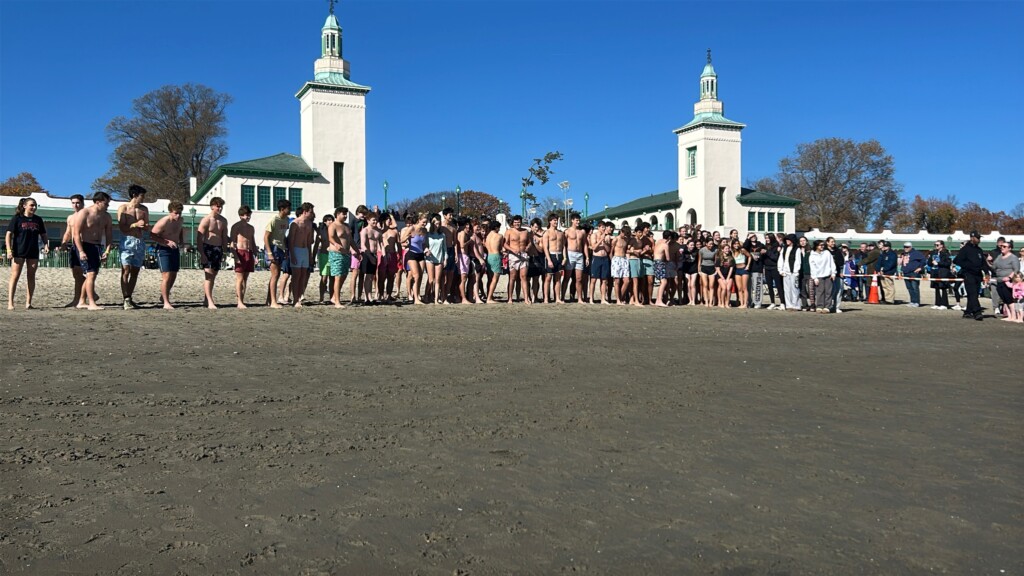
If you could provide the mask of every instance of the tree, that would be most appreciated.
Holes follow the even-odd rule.
[[[224,139],[227,133],[225,109],[233,98],[202,85],[186,84],[182,86],[168,85],[144,95],[133,102],[131,118],[121,116],[114,118],[106,128],[108,141],[116,147],[110,157],[111,167],[105,175],[94,181],[92,188],[121,198],[130,184],[136,183],[146,187],[152,197],[183,201],[187,200],[189,191],[189,177],[195,176],[201,183],[227,155],[228,149]]]
[[[957,198],[951,196],[943,200],[935,198],[923,198],[919,195],[894,216],[891,229],[898,232],[911,233],[926,230],[931,233],[951,233],[954,229],[959,213]]]
[[[0,196],[11,196],[24,197],[33,193],[46,192],[31,173],[27,172],[22,172],[0,183]]]
[[[903,208],[900,194],[902,187],[895,179],[894,161],[878,141],[855,142],[849,139],[825,138],[809,143],[799,144],[794,155],[780,160],[778,173],[770,185],[762,179],[762,190],[784,194],[803,201],[797,212],[797,227],[802,229],[843,230],[850,228],[861,230],[876,230],[891,224],[892,218]]]
[[[413,213],[440,213],[445,206],[456,209],[456,196],[454,191],[439,191],[426,194],[416,198],[397,201],[390,208],[400,213],[408,212]],[[461,192],[460,201],[460,214],[464,216],[477,217],[485,215],[492,216],[502,211],[502,201],[489,193],[471,190]],[[441,198],[445,198],[443,205]]]
[[[563,159],[563,153],[556,151],[547,153],[541,158],[535,158],[532,165],[528,169],[528,175],[522,178],[522,186],[525,193],[524,199],[532,206],[536,207],[540,206],[535,195],[529,189],[536,183],[535,179],[542,185],[546,184],[554,173],[550,166],[555,162]]]

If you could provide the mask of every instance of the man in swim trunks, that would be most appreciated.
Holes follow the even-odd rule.
[[[399,239],[399,232],[397,226],[397,221],[394,213],[383,212],[379,224],[382,230],[381,243],[381,249],[378,254],[378,268],[377,272],[378,284],[378,295],[382,295],[383,299],[390,302],[394,300],[393,294],[396,283],[396,276],[399,272],[401,259]]]
[[[361,249],[360,260],[360,272],[366,303],[370,304],[373,300],[372,295],[376,282],[378,258],[382,235],[378,225],[378,216],[374,211],[367,214],[367,225],[363,227],[360,233],[360,244]]]
[[[344,308],[340,301],[340,293],[351,267],[352,237],[351,231],[347,224],[347,208],[340,207],[335,210],[335,219],[328,227],[328,253],[330,269],[330,275],[333,279],[331,303],[337,308]]]
[[[625,300],[626,294],[629,288],[630,266],[627,257],[632,237],[632,233],[628,225],[624,223],[619,233],[614,239],[612,243],[611,276],[614,280],[614,289],[617,305],[625,305]]]
[[[197,243],[204,274],[204,295],[206,304],[209,309],[217,309],[213,296],[214,282],[223,263],[223,257],[228,245],[228,222],[222,215],[224,200],[219,197],[213,197],[210,202],[210,213],[202,219],[197,230]]]
[[[229,246],[235,253],[235,266],[236,306],[241,309],[247,308],[244,302],[249,274],[255,271],[255,229],[250,223],[252,209],[248,205],[243,205],[238,210],[239,221],[234,224],[229,233]]]
[[[76,306],[81,309],[98,310],[103,308],[96,303],[95,282],[102,262],[106,261],[113,244],[112,219],[108,211],[111,197],[103,192],[97,192],[92,196],[93,205],[80,211],[75,215],[73,236],[75,245],[85,277],[83,285],[86,298]],[[100,254],[100,244],[105,240],[105,250]]]
[[[84,280],[84,275],[82,271],[82,267],[77,250],[74,243],[74,232],[73,223],[78,212],[84,208],[85,198],[80,194],[75,194],[70,197],[70,202],[74,212],[66,218],[66,228],[62,240],[62,246],[68,251],[69,257],[69,262],[72,272],[75,286],[72,301],[64,306],[67,307],[75,307],[84,300],[84,294],[83,290]]]
[[[282,308],[280,302],[284,299],[278,287],[279,280],[282,287],[287,281],[290,270],[287,252],[286,237],[289,226],[289,215],[291,211],[291,202],[286,199],[279,199],[277,205],[278,215],[268,223],[264,233],[264,246],[271,273],[267,301],[271,308]]]
[[[440,288],[443,293],[437,296],[437,302],[449,302],[451,297],[454,293],[453,288],[458,267],[458,262],[456,258],[456,225],[454,219],[454,211],[451,207],[446,207],[441,211],[442,224],[439,229],[441,233],[445,236],[446,256],[444,264],[444,281]]]
[[[489,230],[485,239],[485,245],[487,253],[486,258],[487,262],[489,279],[488,290],[486,297],[486,304],[492,304],[496,303],[493,295],[496,287],[500,279],[502,254],[504,246],[504,238],[499,232],[501,225],[498,221],[489,222]]]
[[[653,256],[655,241],[649,224],[645,222],[638,227],[637,234],[637,238],[640,245],[640,272],[638,278],[639,288],[640,290],[638,296],[642,304],[651,304],[653,300],[655,273]]]
[[[655,276],[660,282],[657,298],[655,305],[662,307],[667,307],[675,289],[676,271],[676,260],[679,250],[678,245],[675,241],[676,233],[670,230],[666,230],[662,233],[662,238],[654,244],[654,262]]]
[[[528,247],[527,252],[530,257],[527,276],[532,294],[533,301],[536,302],[541,299],[541,293],[542,279],[544,275],[546,266],[546,260],[543,247],[544,233],[541,218],[533,218],[530,222],[530,237],[531,241]]]
[[[588,237],[589,251],[591,256],[590,269],[590,286],[591,302],[595,301],[598,294],[600,293],[602,304],[611,305],[611,262],[610,255],[612,238],[610,232],[613,226],[610,221],[600,221],[596,230]]]
[[[563,290],[561,285],[562,275],[562,270],[565,260],[565,233],[558,229],[559,217],[556,213],[548,216],[548,227],[544,234],[542,245],[542,250],[545,256],[546,265],[544,283],[544,298],[541,302],[564,303],[562,296]]]
[[[457,229],[456,238],[456,258],[458,262],[458,271],[459,275],[458,292],[460,299],[460,304],[472,304],[473,302],[470,298],[472,294],[474,267],[472,262],[473,246],[473,236],[470,230],[470,219],[466,217],[461,217],[456,220]],[[467,283],[470,287],[467,292]]]
[[[319,287],[319,303],[323,303],[330,290],[330,272],[328,252],[327,230],[330,224],[335,218],[333,214],[325,214],[320,225],[315,229],[315,239],[312,253],[316,254],[316,260],[317,270],[320,276]]]
[[[581,217],[579,213],[573,211],[570,215],[570,225],[564,234],[566,245],[566,255],[564,279],[561,288],[561,299],[565,301],[565,292],[570,283],[570,276],[574,276],[578,302],[586,302],[586,287],[584,283],[585,258],[588,247],[586,241],[586,234],[580,226]]]
[[[295,220],[290,225],[287,239],[289,263],[292,271],[291,290],[293,304],[294,308],[302,308],[302,302],[309,276],[310,250],[313,243],[313,221],[315,214],[311,203],[306,202],[299,206]]]
[[[533,304],[527,285],[527,278],[529,259],[527,250],[530,242],[530,231],[522,228],[522,216],[514,215],[511,221],[511,226],[506,232],[504,237],[505,243],[505,249],[508,256],[509,276],[509,281],[507,289],[509,304],[513,303],[514,286],[518,286],[523,294],[526,304]]]
[[[122,235],[120,250],[120,257],[122,268],[120,280],[124,310],[139,308],[132,298],[139,274],[144,262],[146,246],[143,240],[143,235],[148,226],[149,209],[143,205],[146,189],[133,183],[129,188],[128,193],[130,200],[119,207],[117,212],[118,228]]]
[[[169,310],[173,309],[170,299],[170,294],[180,267],[180,248],[183,243],[184,235],[181,216],[182,216],[183,206],[181,202],[169,202],[168,207],[168,214],[156,222],[150,231],[150,239],[156,243],[157,260],[161,274],[161,297],[163,308]]]

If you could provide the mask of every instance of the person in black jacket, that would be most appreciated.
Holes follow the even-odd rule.
[[[764,239],[766,243],[764,257],[764,283],[768,290],[768,310],[786,310],[786,298],[782,292],[782,274],[779,273],[779,258],[782,254],[782,245],[775,236],[774,234],[766,234]],[[776,307],[775,300],[775,293],[777,290],[779,294],[779,303]]]
[[[967,308],[963,315],[965,319],[983,320],[979,299],[979,295],[983,272],[988,268],[986,256],[979,246],[981,237],[977,231],[971,231],[970,236],[970,241],[961,248],[953,262],[960,267],[963,276],[967,300]]]
[[[929,274],[932,279],[931,286],[935,293],[935,304],[932,309],[949,309],[948,293],[950,288],[955,288],[949,280],[953,278],[952,269],[952,259],[942,240],[937,240],[934,244],[934,248],[928,258],[928,266]]]

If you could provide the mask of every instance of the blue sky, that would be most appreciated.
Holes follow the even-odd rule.
[[[554,181],[569,180],[577,208],[590,193],[590,211],[677,188],[675,129],[690,120],[707,47],[712,49],[727,117],[744,123],[743,182],[775,173],[779,159],[803,142],[829,136],[879,140],[893,156],[906,196],[952,196],[1004,211],[1023,201],[1024,103],[1024,3],[950,2],[743,2],[452,0],[448,1],[344,0],[335,9],[344,30],[344,57],[351,62],[352,80],[373,87],[367,101],[368,200],[381,203],[381,182],[389,180],[391,200],[460,186],[490,192],[517,206],[520,180],[533,158],[556,149],[566,155],[549,186],[535,190],[538,196],[560,196]],[[110,148],[103,130],[112,117],[129,113],[132,99],[166,84],[197,82],[229,94],[229,162],[286,152],[299,153],[299,107],[294,95],[313,72],[327,1],[0,0],[0,179],[28,170],[55,196],[88,191],[92,181],[107,170]]]

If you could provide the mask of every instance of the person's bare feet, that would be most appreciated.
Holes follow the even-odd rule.
[[[244,303],[240,302],[238,302],[236,307],[240,309],[246,309],[248,308]]]
[[[87,305],[87,309],[93,311],[98,310],[102,310],[105,308],[102,306],[94,304]]]
[[[301,299],[292,306],[295,308],[303,308],[303,305]]]
[[[162,308],[165,310],[174,310],[175,308],[169,303],[165,302]]]
[[[656,305],[656,306],[661,307],[669,307],[669,305],[663,302],[659,301],[658,301]]]
[[[281,304],[277,303],[273,303],[268,306],[273,309],[280,309],[284,307]]]
[[[623,306],[627,305],[626,304],[624,301],[620,300],[619,299],[616,303],[616,305]]]
[[[9,303],[8,304],[7,309],[11,311],[15,310],[15,306],[13,304]]]
[[[634,300],[633,305],[638,307],[642,307],[645,305],[639,301],[635,301]]]

